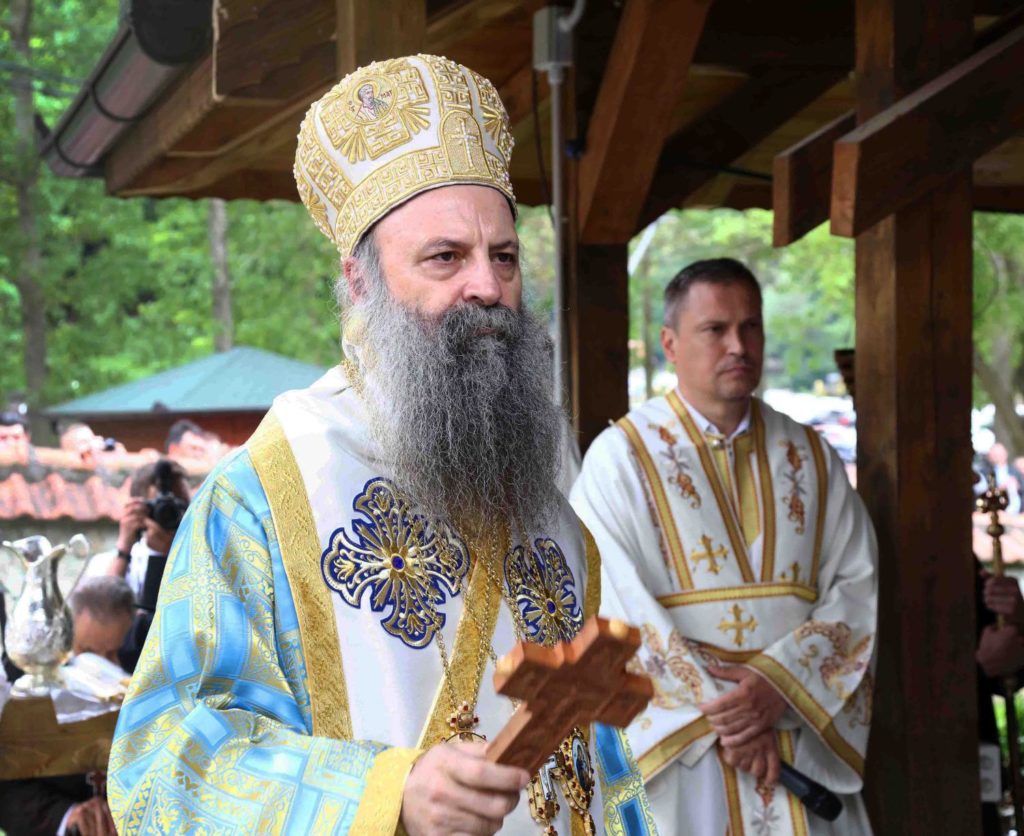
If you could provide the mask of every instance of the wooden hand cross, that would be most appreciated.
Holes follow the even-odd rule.
[[[494,677],[496,693],[522,700],[521,704],[506,726],[492,739],[487,750],[488,759],[497,763],[522,767],[532,773],[538,769],[558,747],[575,726],[583,728],[595,721],[623,728],[645,708],[654,691],[650,678],[625,672],[625,665],[641,644],[640,631],[620,621],[595,617],[588,620],[573,641],[548,648],[521,641],[511,653],[499,660]]]

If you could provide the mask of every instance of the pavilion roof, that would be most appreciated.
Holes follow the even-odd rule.
[[[376,6],[353,0],[221,0],[211,44],[204,55],[163,86],[156,102],[120,136],[99,163],[109,190],[116,194],[297,200],[291,172],[299,124],[306,108],[340,76],[337,15],[347,4],[370,15],[384,15],[380,8],[410,6],[410,0],[375,0]],[[772,158],[853,108],[854,17],[852,0],[824,2],[717,0],[710,8],[679,96],[672,107],[668,147],[678,174],[652,207],[699,205],[770,208]],[[548,154],[547,86],[542,74],[535,86],[532,68],[532,14],[544,4],[538,0],[426,0],[425,35],[417,50],[446,55],[493,79],[509,109],[517,148],[512,161],[513,184],[523,204],[543,203],[547,194],[536,149]],[[976,207],[1010,211],[1024,208],[1024,139],[1015,137],[983,156],[974,166]],[[582,120],[587,120],[621,10],[608,3],[589,5],[577,41],[578,89]],[[983,30],[1015,4],[1001,0],[975,0],[975,29]],[[637,107],[639,121],[645,119],[642,100]],[[116,113],[116,101],[104,105]]]
[[[52,416],[103,417],[149,413],[154,411],[195,414],[207,412],[252,411],[268,409],[276,395],[288,390],[307,387],[325,372],[323,368],[260,349],[248,347],[236,347],[226,352],[216,353],[176,368],[51,407],[46,412]]]

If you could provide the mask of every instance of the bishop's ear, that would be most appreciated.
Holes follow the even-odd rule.
[[[345,285],[351,304],[358,304],[366,298],[366,282],[363,263],[357,257],[348,256],[342,259],[342,270],[345,277]]]

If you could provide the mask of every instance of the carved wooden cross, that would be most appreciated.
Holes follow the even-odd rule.
[[[706,551],[692,554],[691,558],[694,564],[695,568],[698,567],[701,560],[708,560],[708,568],[711,573],[717,575],[721,568],[716,560],[720,558],[724,561],[728,556],[728,552],[724,546],[720,546],[716,549],[713,548],[713,541],[705,534],[700,537],[700,541]]]
[[[486,756],[493,762],[522,767],[532,773],[544,763],[575,726],[585,728],[593,721],[624,728],[645,707],[654,693],[650,678],[625,672],[625,665],[641,644],[640,631],[620,621],[594,617],[588,620],[573,641],[549,649],[533,643],[520,642],[511,653],[499,660],[494,677],[495,690],[500,694],[521,700],[521,704],[506,726],[489,743]]]
[[[743,611],[739,604],[734,604],[731,609],[733,620],[734,621],[730,622],[723,618],[718,628],[721,632],[726,632],[735,631],[734,641],[737,647],[741,647],[743,643],[745,631],[753,631],[758,627],[758,623],[752,615],[744,622],[742,618]]]

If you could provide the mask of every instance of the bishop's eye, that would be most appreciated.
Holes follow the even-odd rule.
[[[430,259],[441,263],[452,263],[457,260],[458,256],[454,251],[446,251],[432,255]]]

